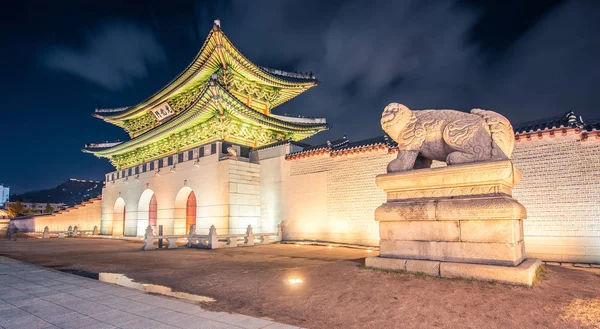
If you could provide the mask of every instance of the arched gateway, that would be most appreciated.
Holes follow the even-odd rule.
[[[137,235],[143,235],[147,226],[151,225],[156,235],[157,231],[158,207],[158,203],[154,192],[150,189],[146,189],[142,194],[139,201],[138,206],[137,233]],[[130,233],[125,235],[135,235]]]
[[[173,227],[173,234],[186,234],[189,230],[190,225],[196,225],[197,205],[196,195],[190,187],[185,186],[176,194]]]
[[[189,195],[187,199],[186,206],[186,229],[189,229],[191,225],[196,225],[196,208],[197,206],[196,201],[196,197],[193,191],[189,194]]]
[[[113,210],[112,233],[112,234],[117,236],[124,235],[125,229],[126,208],[124,199],[120,196],[115,202]]]
[[[116,108],[97,108],[94,116],[124,129],[132,138],[125,141],[86,144],[84,151],[109,159],[118,170],[106,176],[111,182],[103,192],[107,199],[115,193],[125,192],[124,195],[136,195],[143,184],[161,190],[153,200],[154,191],[148,189],[143,192],[136,210],[134,199],[127,216],[137,220],[136,227],[126,225],[126,234],[143,235],[147,225],[164,225],[164,234],[185,234],[189,226],[196,223],[199,232],[207,232],[212,224],[222,232],[242,233],[250,223],[257,229],[261,225],[260,166],[250,156],[251,151],[273,145],[295,147],[297,142],[329,128],[324,118],[307,118],[275,114],[272,110],[319,84],[313,73],[295,73],[259,66],[247,59],[232,43],[222,30],[218,19],[210,31],[204,44],[191,64],[175,79],[155,94],[135,105]],[[275,226],[274,220],[281,220],[279,210],[268,213],[271,228]],[[182,183],[186,186],[176,193],[176,205],[172,204],[173,194]]]

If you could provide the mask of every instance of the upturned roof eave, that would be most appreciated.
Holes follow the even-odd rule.
[[[223,41],[228,42],[230,47],[250,66],[253,73],[259,74],[280,84],[289,85],[304,85],[308,88],[318,85],[319,81],[315,78],[305,79],[295,78],[291,81],[285,77],[276,75],[257,65],[252,62],[241,52],[235,47],[222,31],[219,27],[213,27],[203,45],[191,63],[176,77],[161,89],[145,100],[134,106],[124,107],[122,111],[106,112],[94,112],[93,116],[104,120],[111,123],[128,119],[148,109],[148,106],[159,98],[162,99],[169,98],[171,94],[185,87],[204,67],[206,60],[203,60],[211,57],[206,52],[210,51],[211,53],[216,51],[217,46],[209,47],[211,40],[217,33],[221,35]],[[177,81],[184,77],[186,77],[184,81]],[[293,76],[295,73],[286,72]]]
[[[96,150],[89,148],[84,148],[84,152],[93,154],[100,157],[109,157],[113,155],[121,154],[133,150],[146,144],[166,137],[183,124],[187,126],[198,124],[206,120],[196,122],[188,112],[195,107],[202,107],[198,111],[208,111],[203,108],[211,106],[211,96],[208,85],[199,95],[195,101],[191,104],[176,117],[134,138],[111,147],[100,150]],[[293,123],[270,117],[255,110],[247,106],[216,82],[213,86],[219,89],[220,93],[229,102],[235,102],[231,106],[226,108],[233,109],[237,106],[243,109],[242,111],[232,110],[234,116],[243,118],[259,126],[269,129],[304,135],[313,135],[329,128],[328,123],[303,124]],[[208,116],[206,112],[204,116]],[[191,120],[193,122],[185,122]]]

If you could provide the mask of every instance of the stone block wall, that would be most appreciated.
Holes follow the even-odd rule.
[[[47,225],[50,231],[66,231],[69,226],[77,226],[79,230],[93,230],[94,226],[100,227],[100,222],[102,207],[102,200],[97,198],[52,214],[45,215],[27,216],[22,217],[11,220],[18,228],[21,232],[42,232]]]
[[[227,160],[229,167],[229,233],[236,234],[245,233],[248,225],[252,225],[254,232],[262,232],[260,217],[261,217],[260,188],[260,165],[258,164],[230,159],[231,160]]]
[[[542,139],[534,138],[530,140],[523,138],[516,144],[513,161],[523,172],[523,180],[513,191],[514,197],[526,207],[529,216],[524,222],[525,241],[528,255],[551,261],[580,262],[593,262],[600,263],[600,141],[592,138],[582,141],[580,134],[570,132],[565,136],[558,134],[553,138],[545,135]]]
[[[378,224],[374,220],[374,210],[386,201],[386,194],[375,184],[375,178],[378,174],[385,173],[387,164],[396,154],[388,154],[387,149],[374,151],[348,156],[330,157],[329,154],[319,155],[304,159],[290,161],[289,180],[286,185],[287,195],[286,224],[284,234],[288,239],[302,239],[321,240],[368,245],[377,245],[379,238]]]
[[[157,227],[163,225],[163,234],[186,234],[187,230],[185,219],[186,207],[186,202],[190,192],[194,192],[196,199],[196,231],[200,234],[206,234],[212,224],[221,232],[226,233],[229,223],[229,170],[228,161],[219,161],[219,154],[209,154],[199,159],[197,163],[190,161],[179,163],[174,166],[165,166],[157,170],[142,172],[138,175],[121,178],[108,182],[103,190],[103,204],[101,234],[136,236],[143,236],[149,221],[149,203],[152,196],[156,197],[157,205]],[[121,221],[125,210],[125,224]]]
[[[513,155],[513,163],[523,171],[523,179],[513,190],[513,196],[526,207],[528,217],[524,222],[525,243],[528,257],[537,257],[546,260],[569,262],[587,262],[600,263],[600,141],[592,138],[582,141],[579,134],[570,132],[565,136],[558,134],[553,138],[546,136],[542,139],[522,140],[517,143]],[[283,238],[320,240],[372,245],[378,245],[378,226],[374,219],[374,210],[385,201],[385,193],[375,185],[375,176],[385,172],[387,163],[395,157],[396,153],[388,154],[386,149],[332,158],[328,153],[300,159],[288,160],[289,174],[282,177],[284,197],[282,214],[287,223]],[[443,166],[443,163],[435,162],[433,167]]]

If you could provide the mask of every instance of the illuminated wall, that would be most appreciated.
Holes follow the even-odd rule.
[[[252,225],[256,232],[260,232],[260,164],[250,163],[248,157],[233,158],[222,152],[221,142],[216,142],[216,147],[208,147],[202,158],[189,158],[186,151],[183,156],[173,155],[172,164],[159,168],[158,160],[154,161],[153,170],[137,170],[137,174],[113,179],[113,174],[107,175],[109,179],[103,191],[103,200],[101,230],[103,234],[134,236],[143,236],[149,221],[150,200],[155,196],[157,207],[157,226],[163,225],[163,234],[186,234],[189,229],[186,224],[187,200],[192,191],[196,198],[196,233],[207,234],[211,225],[215,225],[218,233],[244,233],[248,225]]]
[[[77,226],[79,230],[93,230],[94,226],[100,227],[100,223],[102,204],[102,199],[93,199],[70,208],[48,215],[25,216],[18,219],[11,220],[22,232],[42,232],[47,225],[50,231],[66,231],[70,225],[73,227]]]
[[[285,152],[289,152],[291,145],[287,145],[259,151],[262,175],[261,188],[262,213],[264,225],[276,225],[280,220],[285,220],[284,239],[295,240],[319,240],[370,245],[377,245],[379,238],[378,224],[374,219],[374,210],[385,201],[385,194],[375,183],[375,175],[384,173],[388,162],[394,157],[385,150],[379,150],[357,155],[332,158],[328,154],[315,156],[305,159],[288,161],[284,159]],[[266,173],[276,173],[271,175]]]
[[[99,223],[103,234],[142,236],[148,223],[149,199],[154,196],[158,204],[157,225],[163,225],[165,234],[185,234],[187,201],[191,191],[195,194],[197,233],[207,233],[210,225],[215,225],[219,233],[242,233],[250,223],[256,232],[275,232],[278,223],[284,222],[284,240],[317,240],[377,246],[379,238],[378,224],[374,219],[374,210],[385,201],[385,194],[375,183],[375,176],[385,172],[387,163],[397,155],[386,148],[333,157],[328,153],[286,161],[285,155],[302,149],[298,145],[284,143],[261,149],[241,158],[230,158],[219,145],[197,161],[184,157],[182,162],[174,158],[173,165],[129,176],[115,178],[111,173],[103,191],[101,220],[96,217],[85,222],[78,222],[74,211],[61,217],[63,220],[41,218],[29,224],[41,231],[45,225],[52,225],[51,230],[65,228],[71,225],[93,228],[92,222]],[[600,140],[592,138],[583,141],[579,135],[570,132],[565,136],[545,137],[540,139],[520,140],[513,155],[513,162],[524,172],[523,181],[513,190],[515,198],[527,207],[528,219],[524,221],[525,239],[528,255],[546,260],[600,263]]]
[[[513,191],[514,196],[527,208],[528,218],[524,222],[525,241],[528,254],[545,260],[579,262],[600,262],[600,140],[593,137],[583,141],[581,135],[570,131],[564,137],[558,132],[554,138],[545,136],[539,140],[536,136],[530,140],[523,138],[517,143],[513,158],[514,163],[523,171],[523,180]]]
[[[514,197],[527,208],[528,219],[524,221],[525,241],[528,255],[546,260],[572,262],[600,262],[600,180],[600,140],[593,138],[582,141],[580,135],[570,132],[566,136],[546,137],[542,139],[523,140],[516,144],[513,161],[524,173],[523,179],[513,191]],[[386,164],[396,156],[381,150],[368,153],[360,153],[331,158],[329,153],[286,161],[282,166],[284,175],[281,179],[282,199],[280,209],[272,209],[287,222],[283,238],[332,241],[371,245],[378,245],[378,226],[374,219],[374,210],[385,201],[385,193],[375,185],[375,175],[385,173]],[[443,163],[434,163],[434,167],[443,166]],[[281,159],[269,159],[273,163]],[[262,206],[269,209],[269,203]]]

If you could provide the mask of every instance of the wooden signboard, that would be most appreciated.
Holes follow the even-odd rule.
[[[176,114],[175,113],[174,111],[166,101],[150,110],[157,120],[160,121],[164,120]]]

